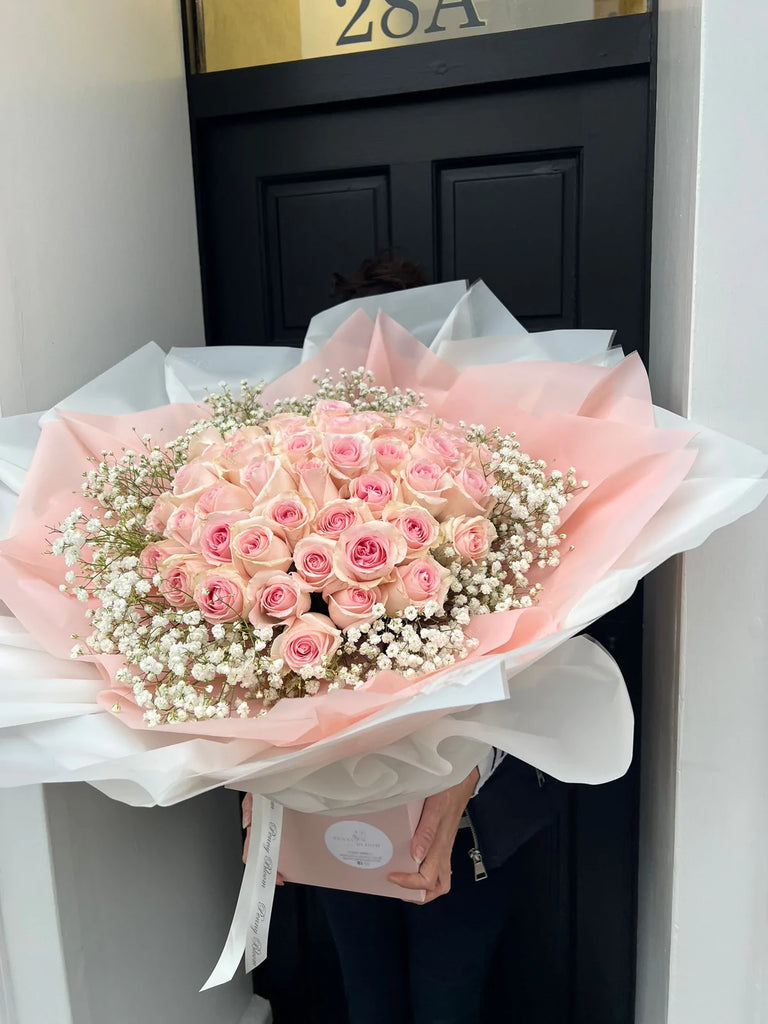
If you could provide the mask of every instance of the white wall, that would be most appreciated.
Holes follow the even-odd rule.
[[[237,898],[242,869],[238,795],[221,790],[171,808],[128,808],[84,785],[70,784],[45,788],[51,837],[58,910],[69,984],[72,1024],[238,1024],[250,998],[249,979],[240,971],[234,984],[202,993],[198,992],[212,969],[223,946]]]
[[[768,723],[768,510],[763,508],[657,576],[647,591],[648,652],[644,743],[637,1021],[643,1024],[757,1024],[768,1019],[768,746],[764,740]],[[768,292],[765,286],[768,246],[768,204],[764,180],[768,149],[764,107],[768,86],[764,49],[768,20],[763,0],[661,0],[659,10],[659,84],[652,290],[652,379],[658,401],[765,450],[768,446],[768,415],[766,411]]]
[[[43,408],[150,339],[164,346],[203,343],[194,201],[178,0],[0,0],[0,399],[5,414]],[[112,802],[85,785],[0,791],[0,947],[4,992],[0,1004],[1,1024],[215,1024],[237,1024],[250,1000],[250,982],[242,973],[232,984],[198,996],[198,991],[221,950],[241,873],[237,808],[235,795],[219,792],[169,810],[137,810]]]
[[[164,346],[203,343],[196,233],[178,3],[165,0],[0,0],[0,124],[2,128],[2,157],[0,164],[0,402],[4,415],[43,408],[150,339]]]

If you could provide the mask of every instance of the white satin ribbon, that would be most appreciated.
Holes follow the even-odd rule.
[[[275,890],[283,814],[283,807],[274,801],[254,794],[250,845],[241,887],[233,918],[222,953],[212,973],[200,991],[204,991],[230,981],[244,954],[247,973],[264,961],[267,955],[268,935]]]

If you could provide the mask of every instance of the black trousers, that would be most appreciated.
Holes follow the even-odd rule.
[[[484,1024],[483,1007],[491,960],[511,911],[515,886],[515,856],[488,874],[486,879],[476,882],[468,852],[472,844],[470,829],[462,828],[457,835],[452,858],[452,887],[450,893],[422,907],[395,899],[317,888],[339,954],[347,1000],[350,1024]]]

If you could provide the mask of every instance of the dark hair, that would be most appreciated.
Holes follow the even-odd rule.
[[[418,287],[429,284],[429,280],[421,267],[414,263],[397,257],[389,252],[381,253],[376,259],[366,259],[353,274],[347,277],[335,273],[332,295],[338,302]]]

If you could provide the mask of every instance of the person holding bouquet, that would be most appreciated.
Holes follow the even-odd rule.
[[[493,957],[510,916],[518,876],[514,854],[529,838],[554,821],[564,804],[567,786],[492,747],[483,763],[474,768],[462,782],[427,799],[410,850],[420,869],[414,874],[391,874],[390,880],[403,888],[403,900],[318,887],[313,890],[326,916],[340,960],[350,1024],[481,1024]],[[335,296],[341,302],[428,284],[419,266],[386,256],[364,262],[353,276],[335,276]],[[243,824],[248,830],[252,797],[243,801]],[[426,890],[425,904],[408,901],[413,890]]]

